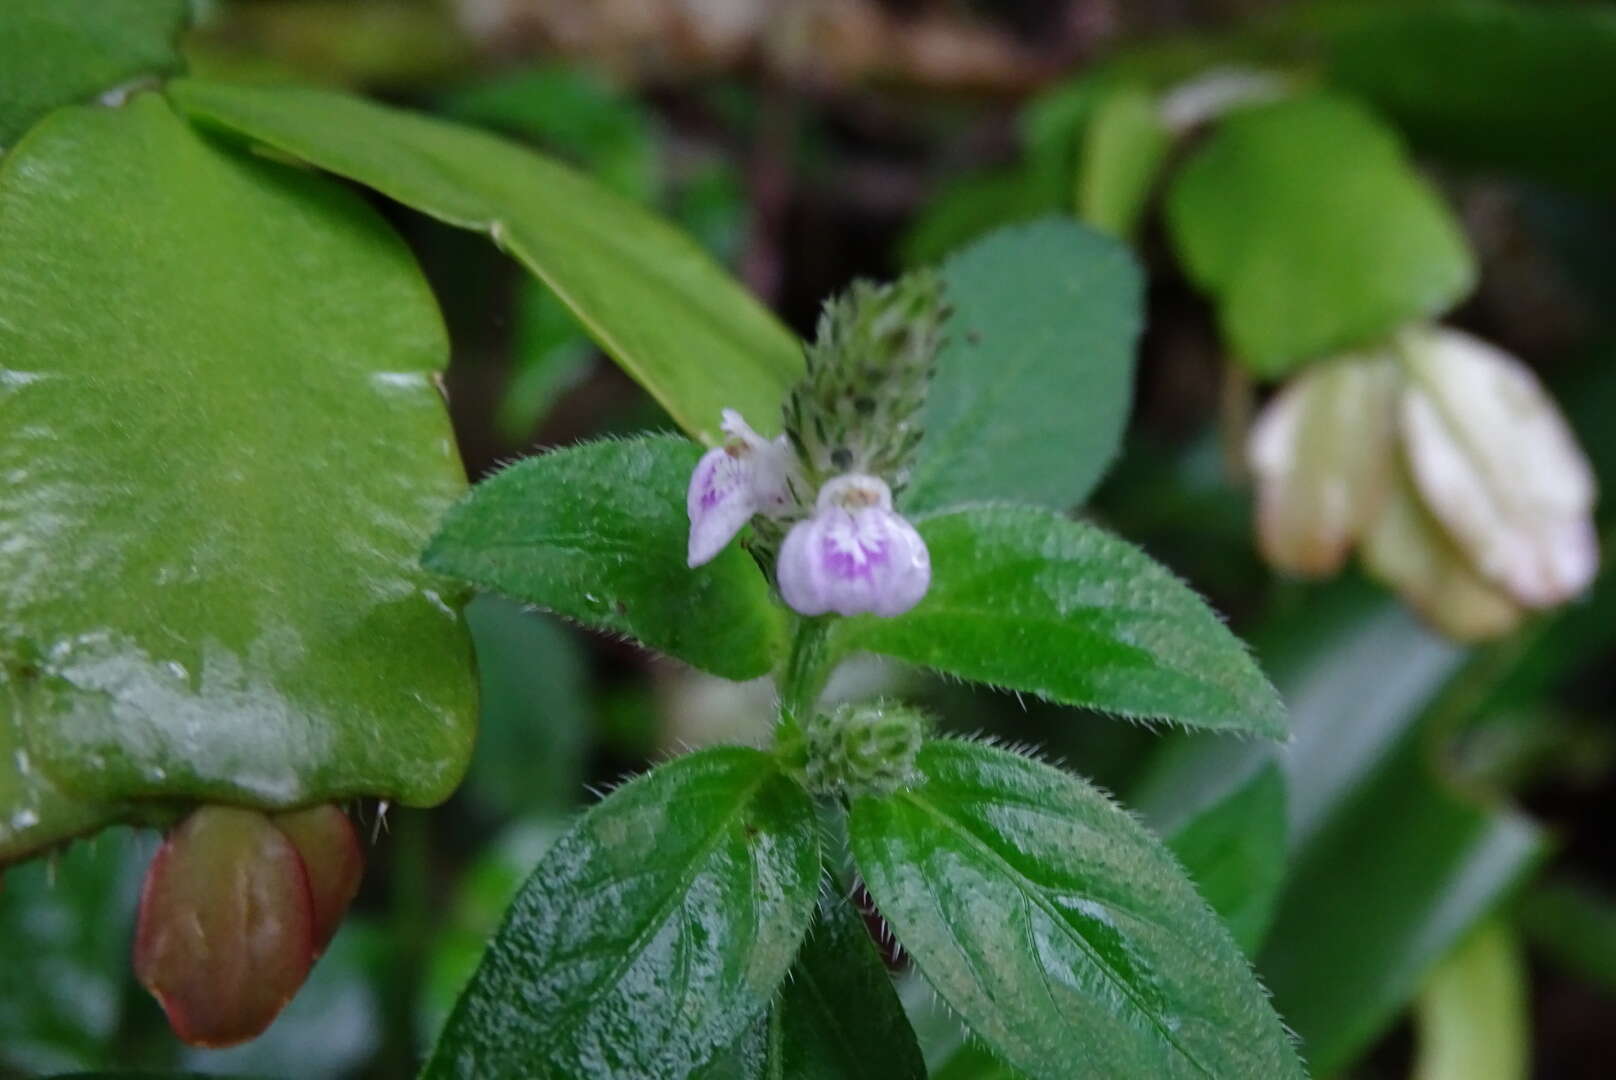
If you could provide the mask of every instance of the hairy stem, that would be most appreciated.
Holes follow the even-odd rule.
[[[800,618],[796,627],[789,656],[781,679],[780,698],[780,720],[782,728],[799,731],[803,722],[810,717],[835,666],[828,641],[832,617]]]

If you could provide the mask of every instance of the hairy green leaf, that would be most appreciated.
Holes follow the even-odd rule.
[[[83,103],[144,77],[165,75],[181,66],[176,42],[187,20],[187,0],[7,0],[0,21],[0,152],[14,144],[32,124],[55,107]]]
[[[807,793],[781,773],[770,756],[746,748],[706,750],[672,762],[623,787],[587,814],[558,842],[525,886],[449,1019],[422,1079],[516,1076],[624,1080],[688,1075],[733,1042],[767,1006],[807,930],[819,882],[820,860],[813,808]]]
[[[1127,419],[1132,390],[1135,347],[1141,324],[1142,280],[1137,264],[1123,245],[1071,220],[1049,219],[996,231],[953,258],[942,269],[946,300],[953,308],[924,415],[925,440],[902,502],[913,513],[965,502],[1004,498],[1065,508],[1081,502],[1111,463]]]
[[[1374,342],[1410,321],[1440,316],[1468,294],[1477,272],[1461,231],[1435,191],[1411,168],[1394,133],[1351,99],[1318,94],[1242,109],[1230,115],[1178,175],[1168,194],[1167,216],[1173,240],[1190,278],[1215,298],[1221,329],[1234,354],[1260,376],[1276,376],[1306,361]]]
[[[771,314],[739,287],[696,243],[655,216],[558,162],[483,132],[323,91],[234,86],[187,79],[172,83],[168,92],[180,108],[200,121],[230,129],[355,181],[452,225],[487,233],[546,283],[580,320],[599,344],[658,400],[684,429],[712,443],[716,438],[722,408],[738,408],[765,435],[778,429],[780,399],[803,368],[799,345]]]
[[[1036,508],[974,506],[923,519],[917,526],[931,553],[934,581],[923,602],[896,619],[865,616],[838,621],[832,632],[837,648],[878,652],[969,679],[1128,717],[1165,719],[1183,725],[1281,737],[1286,733],[1283,705],[1246,650],[1197,595],[1137,549],[1099,529]]]
[[[1072,775],[1003,750],[945,739],[929,744],[919,755],[920,784],[887,796],[862,796],[854,802],[848,827],[855,860],[882,914],[937,992],[989,1046],[1029,1077],[1065,1080],[1071,1076],[1301,1078],[1304,1074],[1279,1021],[1232,938],[1153,835],[1099,792]]]
[[[689,477],[701,453],[695,444],[673,435],[589,443],[526,460],[481,483],[446,518],[424,555],[427,567],[604,630],[626,634],[697,667],[728,678],[745,679],[765,675],[784,651],[785,620],[755,562],[735,543],[706,565],[692,569],[686,563],[688,528],[684,502]]]
[[[86,803],[180,796],[279,808],[367,793],[422,805],[446,798],[466,768],[475,716],[468,638],[450,593],[417,566],[419,547],[465,483],[435,378],[448,347],[430,292],[404,246],[360,199],[316,175],[242,157],[201,137],[157,96],[144,93],[122,109],[67,107],[51,115],[0,163],[0,402],[7,434],[1,443],[0,674],[30,770]],[[82,818],[49,822],[0,806],[0,859],[81,829]]]
[[[1204,898],[1224,920],[1247,955],[1253,955],[1265,934],[1284,875],[1286,852],[1286,793],[1284,776],[1276,764],[1266,765],[1224,797],[1168,834],[1165,838]]]
[[[725,1055],[700,1074],[700,1080],[770,1080],[779,1076],[797,1080],[925,1080],[926,1070],[920,1047],[881,959],[874,950],[862,918],[839,890],[824,890],[813,925],[771,1009]]]

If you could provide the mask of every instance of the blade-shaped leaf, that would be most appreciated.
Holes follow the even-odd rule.
[[[1107,233],[1125,239],[1132,236],[1148,204],[1161,169],[1172,146],[1172,136],[1158,112],[1155,96],[1138,85],[1121,85],[1101,98],[1091,119],[1081,133],[1076,186],[1077,216]]]
[[[173,82],[167,91],[180,108],[199,120],[221,126],[370,187],[446,223],[487,233],[539,277],[564,301],[597,341],[692,434],[714,441],[722,408],[736,408],[765,435],[778,429],[780,399],[802,368],[799,345],[771,314],[739,287],[695,242],[650,213],[553,160],[486,133],[324,91],[235,86],[186,79]]]
[[[1234,730],[1281,738],[1285,732],[1283,705],[1246,650],[1190,589],[1134,547],[1092,526],[1031,507],[970,507],[926,518],[917,525],[931,555],[934,581],[925,599],[913,610],[896,618],[861,617],[839,621],[832,632],[838,648],[871,650],[977,681],[1128,717],[1165,719],[1189,726]]]
[[[939,994],[994,1051],[1031,1077],[1298,1077],[1304,1074],[1280,1022],[1233,940],[1160,843],[1141,824],[1080,779],[1013,753],[946,739],[928,744],[917,761],[923,781],[907,791],[856,799],[849,822],[851,849],[868,888],[901,943]]]
[[[1230,115],[1182,170],[1168,193],[1167,216],[1175,245],[1191,278],[1216,299],[1221,329],[1234,353],[1258,375],[1275,376],[1308,360],[1371,343],[1411,321],[1438,316],[1462,299],[1474,283],[1475,267],[1460,230],[1445,206],[1405,159],[1395,134],[1350,99],[1318,95],[1245,108]]]
[[[1067,508],[1082,501],[1112,461],[1130,408],[1136,340],[1141,326],[1142,277],[1129,251],[1116,241],[1069,220],[1050,219],[996,231],[953,258],[942,267],[946,299],[953,309],[926,405],[922,450],[902,502],[910,513],[966,502],[1005,498]]]
[[[1270,763],[1225,797],[1170,832],[1166,840],[1203,897],[1224,920],[1247,955],[1254,954],[1268,926],[1283,878],[1286,858],[1286,796],[1284,775],[1276,765]]]
[[[423,558],[428,567],[604,630],[623,633],[700,668],[735,680],[768,673],[784,649],[784,618],[755,562],[735,543],[706,565],[688,568],[685,490],[701,451],[695,444],[673,435],[591,443],[525,460],[485,481],[449,513]]]
[[[815,920],[788,977],[767,1015],[718,1061],[700,1073],[700,1080],[769,1080],[778,1076],[798,1080],[925,1080],[926,1070],[921,1051],[887,971],[872,945],[861,917],[838,890],[825,890],[821,895]]]
[[[813,808],[808,795],[759,750],[724,748],[690,754],[630,783],[585,815],[552,849],[516,900],[444,1029],[422,1080],[450,1077],[533,1076],[624,1080],[687,1075],[734,1041],[769,1002],[807,930],[819,881],[820,862]]]
[[[17,142],[30,126],[50,110],[63,105],[83,103],[140,78],[171,73],[181,65],[176,41],[187,19],[187,0],[7,0],[0,22],[0,153]]]
[[[409,252],[362,201],[321,177],[236,155],[201,137],[156,95],[143,94],[121,109],[67,107],[51,115],[0,162],[0,399],[4,417],[0,503],[0,675],[32,769],[86,802],[183,795],[278,808],[366,793],[427,805],[446,797],[465,770],[475,716],[468,641],[457,610],[416,561],[421,544],[465,483],[434,376],[448,352],[441,321]],[[83,825],[24,821],[0,807],[0,855],[11,855]]]

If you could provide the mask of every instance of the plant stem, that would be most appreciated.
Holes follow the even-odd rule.
[[[780,721],[783,728],[798,729],[813,711],[835,666],[828,640],[832,617],[800,618],[797,625],[781,682]]]

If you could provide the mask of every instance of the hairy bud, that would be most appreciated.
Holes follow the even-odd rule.
[[[818,794],[880,794],[898,789],[912,782],[916,757],[924,741],[929,722],[919,711],[887,702],[840,706],[828,714],[817,714],[806,726],[806,780],[810,790]]]

